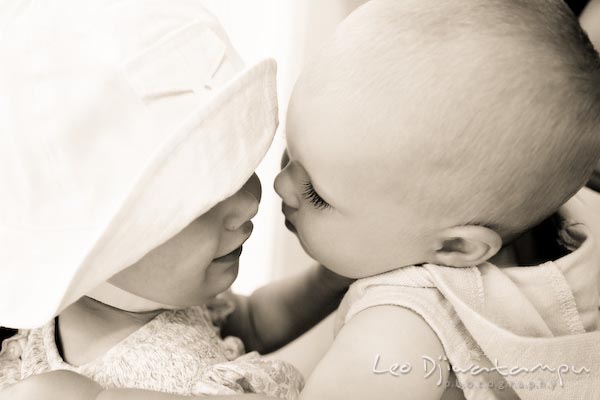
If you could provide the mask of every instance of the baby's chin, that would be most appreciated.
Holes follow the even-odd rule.
[[[286,219],[285,221],[285,225],[288,230],[297,236],[297,231],[295,227],[290,221]]]
[[[239,259],[225,265],[214,263],[207,270],[206,278],[209,280],[210,288],[218,294],[230,288],[238,276],[239,268]]]
[[[321,254],[316,257],[309,254],[310,256],[326,268],[335,273],[346,278],[357,280],[387,273],[404,267],[403,266],[373,265],[365,266],[365,262],[358,261],[362,258],[359,256],[354,257],[351,255],[347,255],[344,257],[345,261],[340,260],[340,254]]]
[[[175,298],[171,299],[171,303],[179,308],[184,308],[198,306],[205,304],[216,296],[228,290],[237,278],[239,269],[239,260],[227,263],[214,263],[207,267],[205,274],[204,279],[195,285],[190,285],[180,291]]]

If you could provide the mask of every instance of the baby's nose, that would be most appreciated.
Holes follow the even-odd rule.
[[[255,172],[246,183],[243,188],[253,195],[259,203],[260,203],[262,195],[262,188],[260,180]]]
[[[236,231],[256,215],[258,211],[259,203],[261,196],[260,180],[254,175],[240,190],[226,201],[231,202],[231,205],[227,208],[230,210],[226,216],[224,222],[225,229],[232,231]]]
[[[239,229],[256,215],[258,211],[258,202],[255,196],[246,191],[240,191],[235,196],[236,200],[231,211],[224,220],[224,228],[230,231],[236,231]]]
[[[299,208],[299,202],[295,192],[294,187],[289,171],[289,166],[280,171],[275,180],[274,184],[274,188],[276,192],[287,206],[293,208]]]

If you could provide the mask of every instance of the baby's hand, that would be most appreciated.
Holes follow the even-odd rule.
[[[48,373],[32,376],[9,387],[0,392],[0,400],[43,400],[47,399],[58,400],[94,400],[103,389],[97,383],[85,377],[70,371],[54,371]]]

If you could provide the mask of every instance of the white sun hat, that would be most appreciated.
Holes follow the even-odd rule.
[[[246,69],[216,20],[194,0],[6,0],[0,7],[0,326],[29,329],[44,324],[77,299],[182,230],[188,223],[240,189],[266,154],[277,126],[277,104],[274,60],[266,60]]]

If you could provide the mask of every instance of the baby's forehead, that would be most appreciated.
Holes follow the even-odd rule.
[[[353,191],[369,192],[375,197],[382,187],[389,191],[391,186],[397,179],[400,171],[407,171],[399,167],[405,161],[404,151],[407,147],[397,140],[391,140],[388,135],[374,133],[343,122],[339,114],[326,113],[323,108],[315,107],[319,112],[305,112],[294,115],[293,110],[288,117],[286,134],[288,151],[291,158],[300,163],[316,186],[333,193],[346,194]]]
[[[302,147],[301,152],[309,152],[341,165],[350,164],[354,165],[359,159],[367,166],[373,164],[386,164],[390,161],[401,160],[404,151],[419,151],[421,144],[426,145],[425,137],[420,135],[412,137],[411,131],[417,131],[416,123],[410,115],[418,113],[419,108],[429,112],[428,104],[413,104],[410,96],[375,90],[364,90],[361,94],[353,91],[354,81],[342,81],[325,83],[317,88],[312,80],[302,77],[294,89],[288,110],[286,134],[292,152],[294,147]]]

